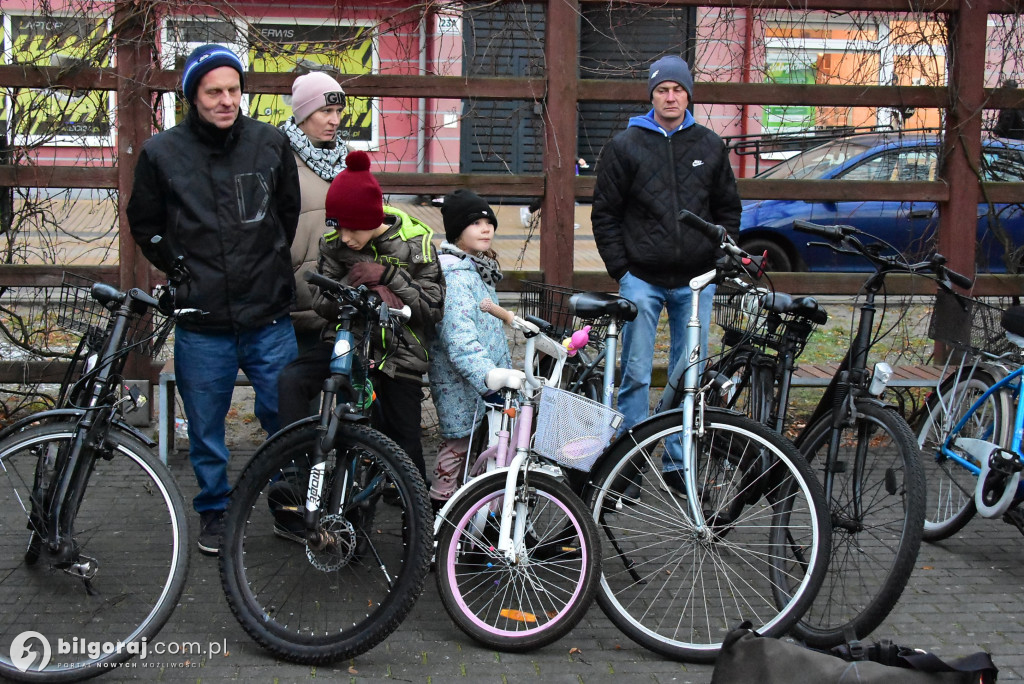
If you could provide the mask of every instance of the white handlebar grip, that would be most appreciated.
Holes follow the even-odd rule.
[[[507,324],[512,325],[514,318],[514,314],[500,306],[488,298],[486,298],[480,302],[479,307],[481,311],[488,313],[503,321]]]

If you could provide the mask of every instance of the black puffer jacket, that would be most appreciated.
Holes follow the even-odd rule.
[[[679,210],[686,209],[704,218],[724,226],[735,235],[739,228],[741,207],[734,176],[722,140],[708,128],[695,124],[667,136],[653,125],[645,125],[649,117],[635,117],[628,128],[615,136],[604,148],[600,157],[592,211],[593,234],[600,254],[610,275],[618,281],[627,271],[656,286],[671,288],[686,286],[691,278],[709,269],[713,263],[717,246],[697,231],[677,222]]]
[[[198,308],[208,313],[204,318],[180,323],[183,327],[204,331],[235,331],[256,329],[288,314],[296,291],[289,250],[296,231],[300,197],[296,164],[286,137],[274,127],[240,115],[231,129],[221,130],[201,121],[192,109],[186,121],[146,141],[138,158],[133,191],[126,211],[132,234],[149,261],[166,272],[165,254],[150,246],[151,237],[161,234],[175,254],[182,254],[193,278],[179,291],[178,306]]]

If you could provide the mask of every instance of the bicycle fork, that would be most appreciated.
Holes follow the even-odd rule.
[[[530,430],[521,428],[517,433],[516,452],[509,465],[506,475],[505,493],[503,501],[497,550],[502,553],[507,561],[514,564],[525,558],[525,553],[519,554],[523,549],[523,542],[526,532],[529,484],[529,469],[524,467],[529,453]],[[520,407],[519,425],[532,426],[534,408],[532,404],[526,403]],[[524,476],[521,488],[518,484],[520,470]]]

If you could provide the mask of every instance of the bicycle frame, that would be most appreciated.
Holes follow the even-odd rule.
[[[981,467],[959,455],[951,447],[960,431],[973,416],[978,409],[994,394],[1001,391],[1011,391],[1016,405],[1014,416],[1012,439],[1008,449],[1024,463],[1024,452],[1022,452],[1022,438],[1024,438],[1024,403],[1020,399],[1024,366],[1021,366],[1001,379],[985,391],[970,407],[948,433],[935,456],[936,459],[947,459],[967,470],[977,477],[981,474]],[[981,439],[958,438],[967,442],[965,450],[977,454],[984,452],[984,456],[979,456],[979,461],[987,457],[992,450],[1001,446]],[[1024,482],[1017,489],[1015,501],[1019,501],[1024,494]]]
[[[603,376],[602,393],[602,403],[609,407],[613,405],[614,387],[616,360],[618,350],[619,326],[617,320],[613,318],[609,323],[606,330],[603,354],[596,356],[592,362],[586,364],[587,368],[579,377],[580,385],[590,375],[603,359],[605,371]],[[584,349],[577,353],[583,354]],[[612,368],[612,372],[607,371]]]
[[[866,391],[870,376],[867,364],[876,309],[875,305],[876,295],[883,285],[887,271],[883,268],[870,277],[864,287],[866,294],[864,302],[861,306],[857,332],[835,374],[824,391],[816,407],[806,422],[806,426],[793,442],[802,451],[810,427],[829,410],[833,410],[831,435],[824,465],[825,475],[824,485],[827,500],[833,500],[834,469],[840,446],[841,428],[856,411],[855,404],[857,400],[868,399],[882,403]],[[862,472],[867,445],[859,442],[853,470],[857,473]],[[854,498],[854,517],[862,516],[860,492]]]
[[[690,317],[687,323],[684,339],[684,356],[680,358],[679,364],[686,364],[682,374],[683,379],[681,408],[682,412],[682,421],[685,428],[682,443],[682,460],[685,486],[688,494],[687,505],[697,533],[703,533],[706,528],[706,520],[700,503],[699,488],[696,481],[694,438],[694,431],[701,432],[702,420],[695,420],[697,395],[700,389],[699,376],[701,349],[700,295],[705,288],[716,280],[717,270],[712,270],[690,280],[689,285],[692,292]],[[677,374],[674,368],[673,375]]]
[[[350,403],[340,403],[336,405],[336,400],[342,390],[354,391],[351,382],[351,370],[347,373],[331,373],[323,382],[318,431],[322,437],[316,441],[311,460],[311,469],[308,481],[303,515],[307,541],[313,548],[320,548],[330,542],[319,532],[322,498],[325,484],[327,456],[335,447],[342,421],[365,421],[366,417]],[[354,463],[345,471],[345,478],[341,484],[342,498],[339,502],[339,506],[358,503],[368,498],[383,481],[383,477],[379,474],[371,482],[371,486],[367,487],[350,501],[343,498],[347,495],[351,477],[355,476]],[[339,330],[350,331],[353,317],[359,312],[355,307],[344,303],[339,310]],[[369,358],[371,337],[368,332],[363,337],[361,359]],[[354,401],[360,402],[361,398],[353,396]],[[352,354],[354,350],[346,352]]]

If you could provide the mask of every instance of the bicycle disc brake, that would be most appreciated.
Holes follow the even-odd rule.
[[[340,514],[333,514],[320,517],[320,535],[321,543],[317,545],[307,544],[306,552],[308,560],[314,567],[323,572],[331,572],[339,569],[350,562],[356,556],[357,533],[353,524]]]

